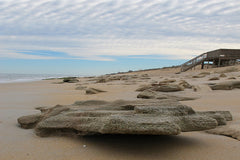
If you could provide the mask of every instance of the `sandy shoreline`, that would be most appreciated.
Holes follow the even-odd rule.
[[[34,107],[45,106],[53,106],[59,104],[71,104],[78,100],[102,100],[111,101],[119,99],[130,100],[135,100],[138,92],[134,92],[140,84],[149,83],[154,80],[158,81],[167,78],[181,79],[182,78],[186,79],[189,83],[197,85],[207,83],[209,77],[198,79],[187,78],[199,71],[190,71],[176,76],[176,69],[158,70],[130,74],[147,74],[152,78],[148,80],[144,80],[124,82],[95,83],[85,78],[80,78],[79,84],[84,86],[93,87],[107,91],[103,93],[92,95],[86,95],[84,90],[76,90],[77,84],[73,83],[55,84],[56,80],[47,80],[32,82],[4,84],[0,84],[0,158],[1,160],[54,159],[62,160],[73,159],[100,159],[168,159],[207,159],[212,160],[216,159],[223,160],[227,159],[236,160],[240,158],[240,145],[239,141],[228,137],[208,134],[204,132],[197,132],[183,133],[178,136],[113,136],[81,137],[55,137],[41,138],[36,136],[32,130],[25,130],[18,127],[16,121],[18,117],[38,112]],[[240,116],[240,90],[236,89],[227,91],[210,91],[203,87],[200,91],[188,93],[199,97],[199,99],[181,102],[192,107],[196,110],[228,110],[232,113],[234,120],[238,120]],[[240,80],[238,71],[233,73],[227,73],[228,77],[233,76]],[[214,70],[206,70],[212,73],[210,76],[214,75]],[[228,78],[224,78],[218,81],[224,81]]]

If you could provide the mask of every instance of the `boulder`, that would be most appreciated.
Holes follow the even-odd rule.
[[[222,82],[215,84],[209,84],[209,86],[210,86],[212,90],[231,90],[235,88],[240,88],[240,81],[225,81],[227,82]]]
[[[35,128],[35,133],[39,136],[62,135],[81,135],[116,134],[126,134],[149,135],[177,135],[183,132],[208,130],[209,129],[213,129],[217,127],[219,120],[221,120],[222,124],[227,120],[221,113],[217,114],[209,112],[207,114],[204,112],[196,112],[190,107],[173,100],[149,100],[127,101],[120,100],[112,102],[98,101],[79,101],[73,105],[65,106],[58,105],[44,110],[45,111],[38,115],[19,117],[18,122],[22,128]]]

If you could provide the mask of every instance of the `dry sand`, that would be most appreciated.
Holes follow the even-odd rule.
[[[234,120],[240,119],[240,89],[236,89],[228,91],[212,91],[204,84],[209,83],[208,79],[213,76],[218,75],[215,71],[223,70],[222,69],[209,69],[205,70],[212,73],[204,78],[193,79],[192,76],[202,72],[201,70],[191,71],[180,74],[174,74],[178,69],[169,69],[140,72],[129,74],[149,74],[152,79],[124,83],[120,81],[94,84],[94,81],[89,81],[85,78],[81,78],[79,83],[84,86],[93,87],[107,91],[105,92],[93,95],[86,95],[84,90],[74,90],[78,86],[74,83],[56,84],[52,83],[60,80],[48,80],[36,82],[4,84],[0,84],[0,160],[56,160],[86,160],[90,159],[95,160],[132,159],[130,160],[155,159],[202,160],[224,160],[229,159],[234,160],[238,160],[240,156],[240,143],[239,141],[229,137],[208,134],[204,132],[197,132],[183,133],[177,136],[104,136],[82,137],[51,137],[43,138],[36,136],[32,130],[25,130],[18,127],[17,122],[18,117],[38,112],[33,108],[41,106],[52,106],[58,104],[71,104],[78,100],[90,100],[90,99],[111,101],[119,99],[132,100],[136,99],[137,94],[136,90],[140,84],[147,84],[154,80],[159,81],[166,78],[185,79],[190,83],[199,86],[199,92],[187,91],[182,93],[201,97],[197,100],[181,102],[192,107],[196,110],[229,110],[233,115]],[[213,82],[226,81],[228,77],[233,76],[240,80],[240,72],[225,73],[229,76]]]

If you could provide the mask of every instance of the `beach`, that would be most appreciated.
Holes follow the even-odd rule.
[[[124,100],[137,100],[137,95],[140,93],[135,91],[140,85],[152,83],[154,81],[158,82],[165,79],[185,80],[192,85],[197,86],[195,92],[190,89],[179,93],[181,95],[194,96],[198,99],[180,102],[190,106],[195,110],[199,111],[218,110],[230,111],[233,116],[233,121],[228,122],[229,124],[237,122],[240,118],[240,89],[224,90],[211,90],[206,83],[210,83],[209,78],[219,75],[226,67],[222,68],[209,69],[201,70],[197,69],[179,74],[175,74],[180,68],[170,68],[144,71],[124,73],[119,75],[136,75],[141,78],[122,80],[116,80],[103,83],[98,83],[91,77],[86,77],[78,78],[80,82],[74,83],[61,83],[61,79],[44,80],[32,82],[12,83],[0,84],[0,160],[38,160],[43,159],[74,160],[85,159],[100,160],[127,159],[131,160],[140,159],[161,159],[208,160],[212,160],[216,159],[221,160],[229,159],[234,160],[238,160],[240,156],[240,144],[238,140],[226,136],[209,134],[203,131],[191,132],[184,132],[176,136],[155,136],[113,135],[78,137],[52,136],[43,138],[35,135],[32,129],[24,129],[20,128],[17,122],[18,117],[40,112],[34,108],[45,106],[54,106],[58,104],[65,105],[72,104],[76,101],[91,100],[99,100],[112,101],[121,99]],[[240,80],[240,66],[236,66],[238,71],[224,73],[228,76],[213,82],[220,82],[229,81],[228,77],[235,77],[234,81]],[[77,86],[85,86],[89,88],[95,88],[107,91],[101,93],[89,95],[85,94],[85,90],[76,90]],[[197,75],[203,71],[210,73],[205,76],[198,78],[192,78],[193,75]],[[141,75],[147,75],[147,78]]]

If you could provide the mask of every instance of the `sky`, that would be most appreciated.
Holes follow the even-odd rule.
[[[240,0],[129,0],[16,0],[0,0],[0,73],[33,73],[66,74],[93,75],[123,71],[156,68],[167,66],[178,65],[195,56],[208,51],[223,48],[240,49]]]

